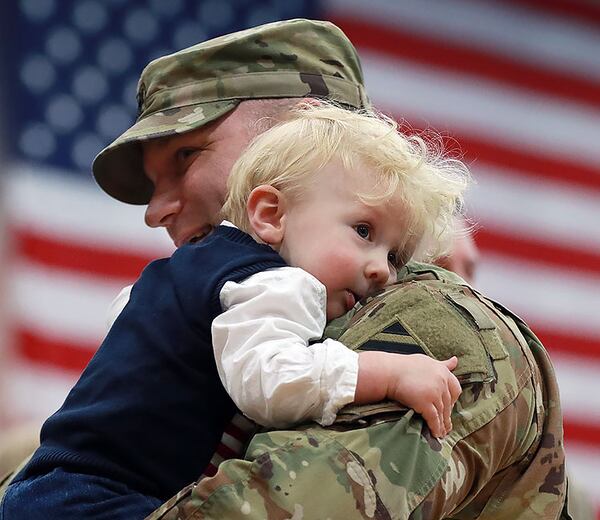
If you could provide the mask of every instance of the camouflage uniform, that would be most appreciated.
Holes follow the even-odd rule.
[[[308,423],[294,431],[272,431],[259,434],[249,444],[245,460],[224,461],[215,477],[191,485],[150,516],[151,520],[200,519],[402,519],[470,518],[517,519],[555,519],[561,516],[566,494],[562,423],[556,379],[546,351],[525,323],[504,308],[479,294],[449,272],[421,264],[411,264],[404,279],[365,305],[347,324],[336,322],[327,332],[353,349],[408,353],[421,352],[442,360],[454,354],[460,357],[456,374],[464,387],[453,413],[453,431],[441,441],[432,437],[420,416],[393,403],[346,407],[330,429]]]

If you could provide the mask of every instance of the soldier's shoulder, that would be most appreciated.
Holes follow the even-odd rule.
[[[402,283],[416,280],[421,281],[428,281],[436,280],[459,285],[468,285],[468,283],[457,274],[435,265],[423,262],[410,261],[398,271],[397,282]]]

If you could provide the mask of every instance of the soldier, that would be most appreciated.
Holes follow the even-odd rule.
[[[564,507],[566,488],[561,414],[555,377],[545,350],[525,324],[505,309],[476,292],[456,276],[434,266],[412,263],[407,266],[399,283],[364,305],[358,312],[330,325],[327,336],[339,339],[351,349],[424,353],[440,360],[457,354],[463,392],[453,413],[453,432],[441,441],[432,437],[420,416],[393,403],[345,408],[331,428],[309,424],[292,431],[263,432],[252,439],[244,460],[224,461],[215,477],[191,484],[159,509],[150,518],[492,518],[559,518]],[[272,117],[283,114],[295,98],[327,97],[354,109],[368,106],[358,59],[349,41],[331,24],[298,20],[267,25],[204,43],[155,61],[143,72],[139,87],[140,115],[137,123],[97,157],[93,168],[98,183],[112,196],[127,203],[148,204],[146,224],[165,227],[177,246],[207,234],[213,215],[220,210],[229,169],[250,139]],[[155,143],[151,164],[138,145],[145,140]]]

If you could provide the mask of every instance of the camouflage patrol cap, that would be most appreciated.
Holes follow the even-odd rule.
[[[100,187],[114,198],[127,203],[144,204],[149,202],[154,187],[143,172],[140,142],[190,131],[216,120],[232,110],[244,99],[303,97],[322,97],[356,108],[368,106],[369,102],[364,89],[361,66],[354,47],[341,30],[330,22],[297,19],[271,23],[213,39],[154,60],[142,72],[138,86],[139,117],[134,125],[98,154],[93,163],[93,174]]]

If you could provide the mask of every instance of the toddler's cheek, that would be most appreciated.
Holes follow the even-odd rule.
[[[338,260],[337,258],[331,258],[327,259],[324,259],[318,267],[319,272],[316,276],[326,287],[328,290],[334,290],[347,287],[347,275],[346,273],[347,269],[343,262],[343,259]]]

